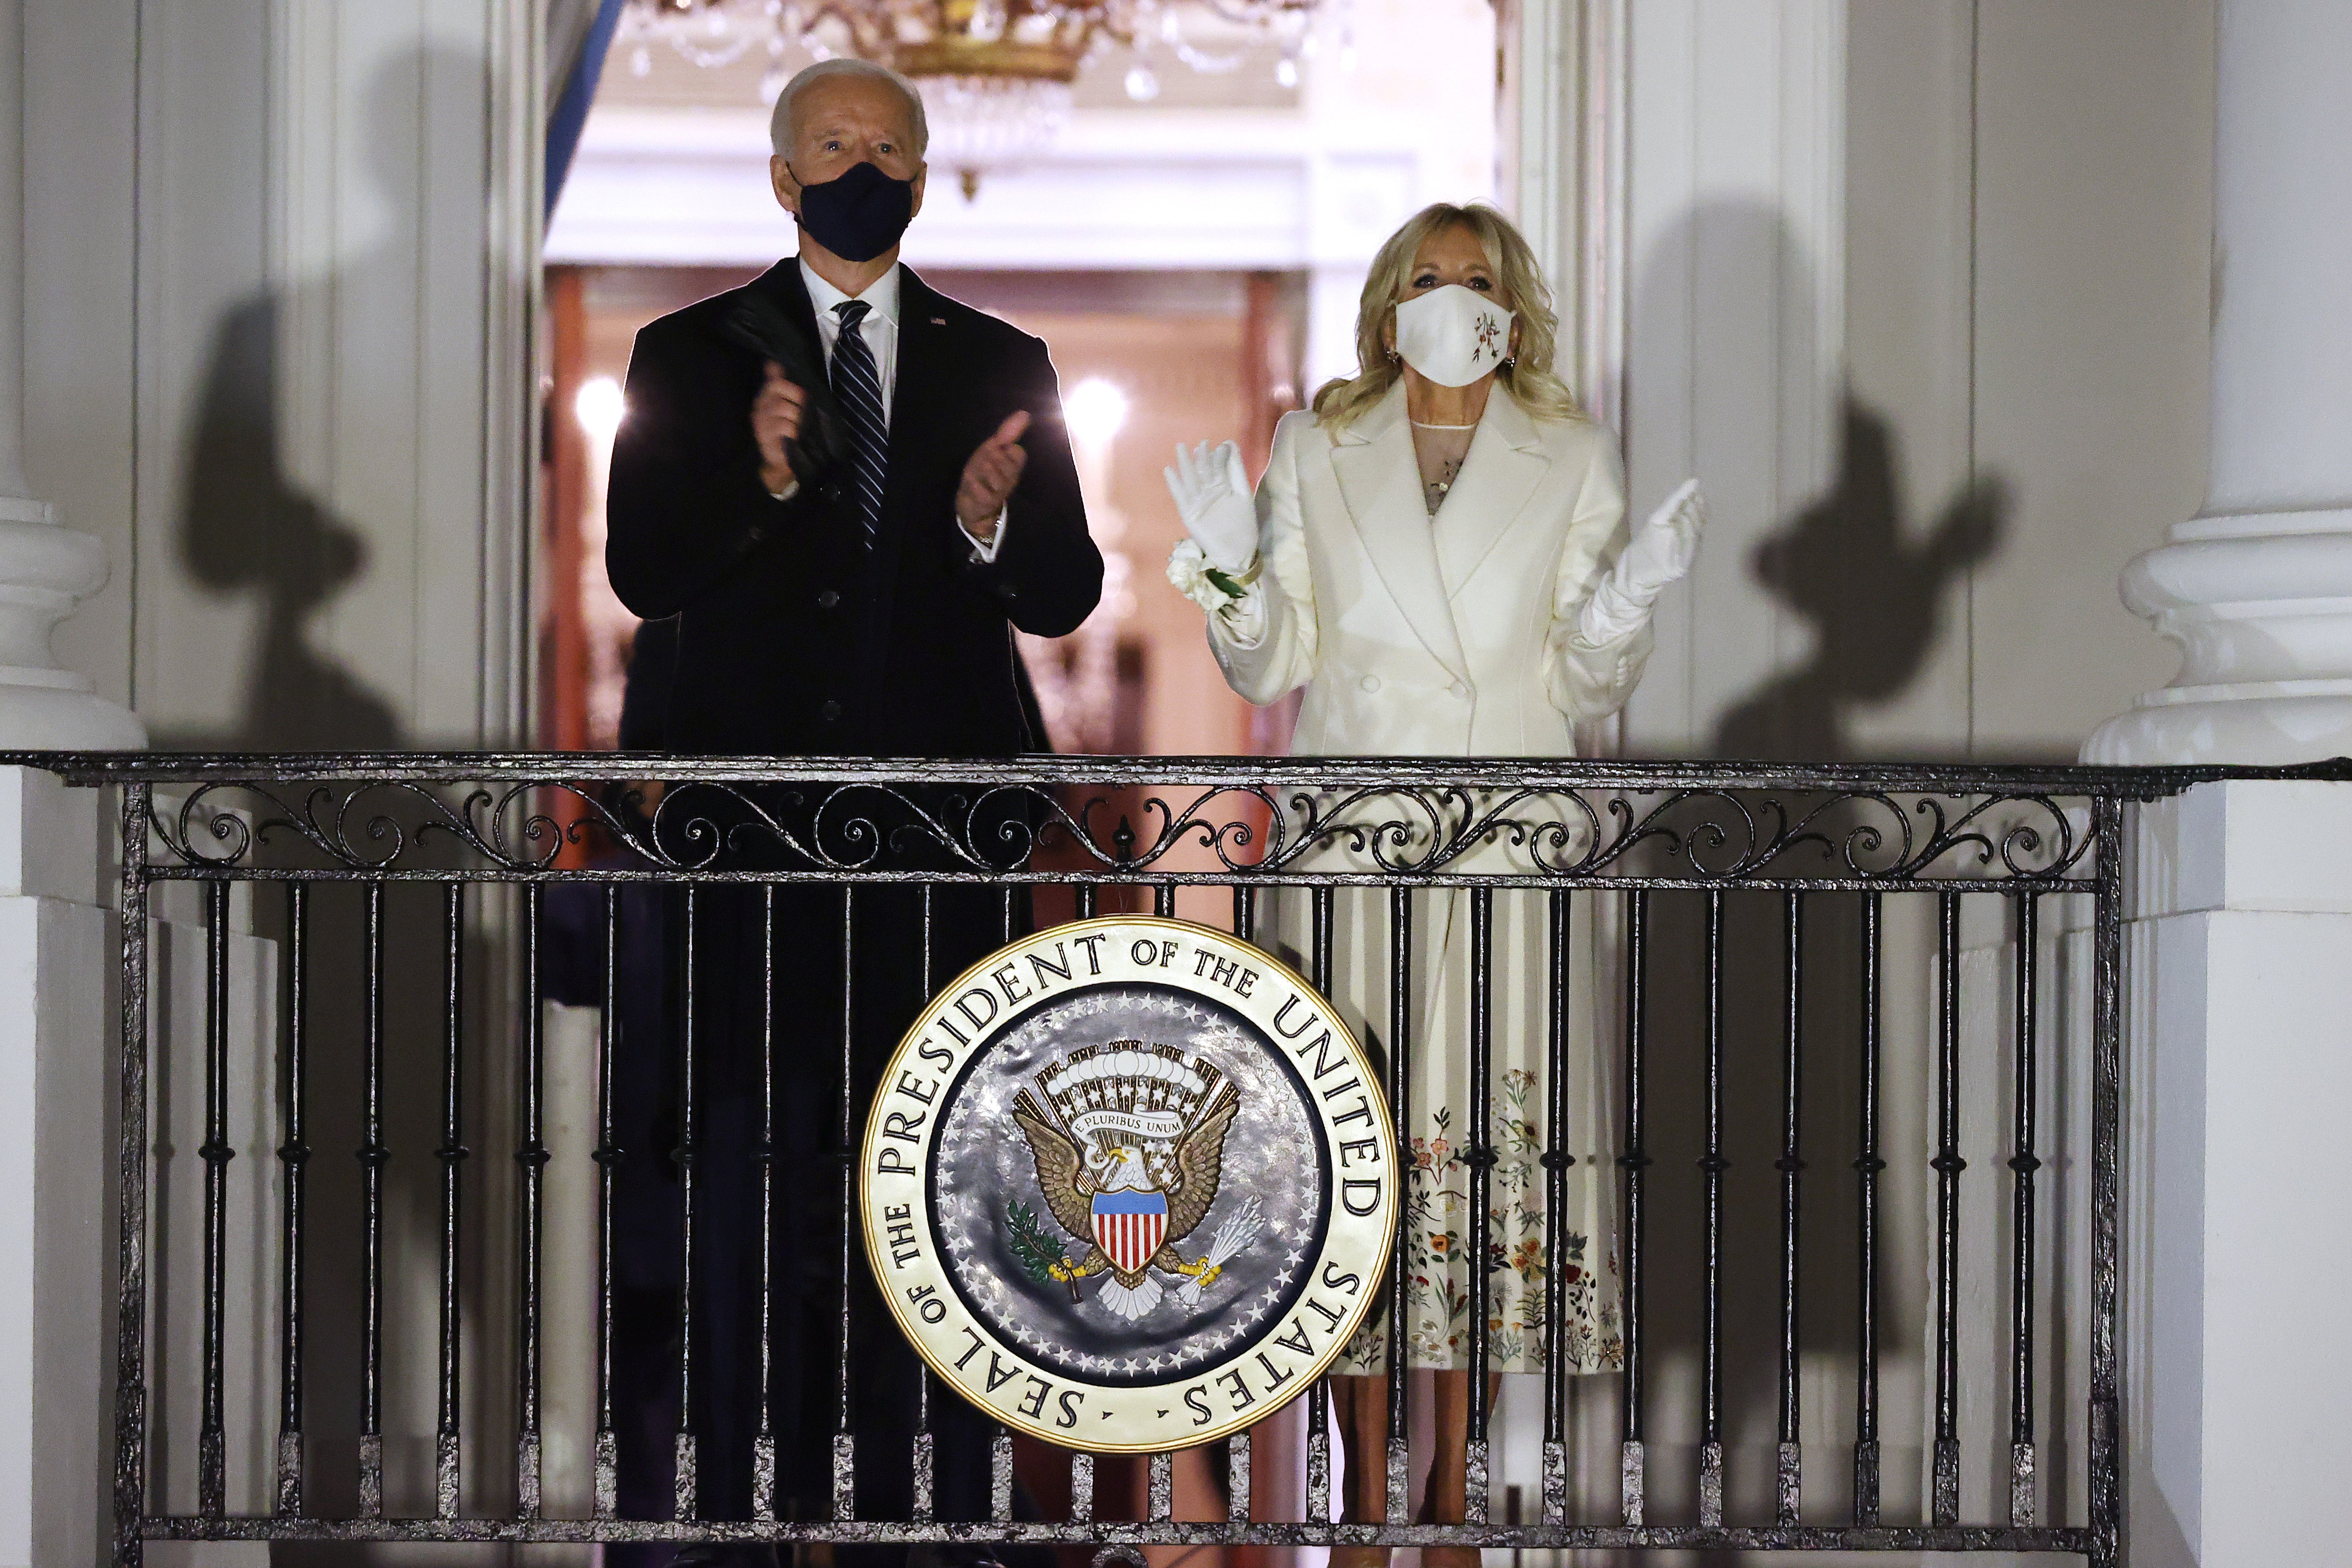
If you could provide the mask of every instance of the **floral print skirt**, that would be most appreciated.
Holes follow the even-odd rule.
[[[1471,1206],[1470,898],[1459,890],[1414,892],[1410,1103],[1401,1118],[1410,1165],[1400,1224],[1405,1234],[1405,1352],[1410,1367],[1452,1369],[1467,1365],[1474,1268],[1484,1271],[1490,1371],[1540,1373],[1553,1349],[1545,1342],[1546,1291],[1554,1283],[1563,1293],[1561,1352],[1572,1372],[1611,1371],[1622,1363],[1614,1235],[1616,1136],[1610,1088],[1614,1019],[1600,1016],[1595,974],[1615,973],[1603,952],[1614,948],[1615,900],[1608,894],[1570,894],[1570,979],[1564,1062],[1568,1111],[1560,1145],[1570,1156],[1556,1257],[1547,1247],[1546,1194],[1550,1019],[1548,894],[1497,891],[1493,901],[1488,1146],[1494,1151],[1483,1219]],[[1391,1007],[1389,895],[1382,889],[1339,889],[1334,900],[1333,1002],[1386,1072]],[[1275,896],[1262,939],[1294,956],[1307,950],[1308,897],[1300,891]],[[1331,1370],[1343,1373],[1384,1373],[1390,1328],[1383,1310],[1353,1338]]]

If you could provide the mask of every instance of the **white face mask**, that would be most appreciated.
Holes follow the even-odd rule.
[[[1510,353],[1510,327],[1514,315],[1488,296],[1457,284],[1429,289],[1395,306],[1397,353],[1428,381],[1449,387],[1463,387],[1494,372]]]

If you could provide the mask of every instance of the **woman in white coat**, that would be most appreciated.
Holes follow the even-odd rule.
[[[1689,484],[1628,539],[1620,462],[1610,433],[1584,418],[1551,366],[1557,325],[1541,272],[1523,237],[1493,208],[1436,204],[1410,219],[1379,251],[1362,296],[1357,331],[1360,374],[1330,384],[1277,426],[1270,462],[1253,499],[1233,444],[1180,452],[1168,479],[1191,537],[1171,560],[1170,579],[1206,609],[1211,646],[1233,689],[1260,706],[1305,688],[1291,751],[1304,756],[1572,756],[1575,724],[1613,713],[1631,693],[1651,648],[1650,611],[1661,589],[1688,569],[1704,515]],[[1612,1121],[1589,1008],[1570,1030],[1575,1152],[1562,1258],[1545,1256],[1541,1167],[1547,999],[1542,897],[1505,892],[1496,899],[1488,1222],[1488,1363],[1495,1372],[1539,1372],[1551,1352],[1583,1373],[1619,1362],[1609,1162],[1596,1152]],[[1439,1369],[1436,1449],[1420,1518],[1452,1522],[1464,1518],[1467,1303],[1483,1227],[1467,1205],[1468,900],[1439,892],[1417,900],[1411,1077],[1407,1363]],[[1336,1369],[1350,1520],[1383,1517],[1386,1324],[1360,1335]],[[1377,1050],[1389,1007],[1387,899],[1349,890],[1336,904],[1333,997]],[[1503,837],[1468,850],[1453,866],[1485,870],[1528,865],[1529,847]],[[1556,1268],[1566,1297],[1563,1343],[1542,1342],[1543,1281]],[[1306,900],[1279,899],[1271,923],[1283,945],[1304,948]],[[1366,868],[1363,854],[1339,841],[1308,862]],[[1594,996],[1587,944],[1575,961],[1570,995]],[[1357,807],[1353,819],[1412,816]]]

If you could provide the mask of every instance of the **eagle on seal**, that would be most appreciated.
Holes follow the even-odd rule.
[[[1171,1142],[1172,1181],[1155,1181],[1142,1150],[1134,1142],[1097,1130],[1091,1151],[1066,1129],[1058,1115],[1024,1088],[1014,1099],[1012,1114],[1027,1140],[1041,1190],[1052,1215],[1067,1234],[1090,1245],[1082,1258],[1051,1266],[1051,1277],[1069,1283],[1073,1300],[1079,1300],[1076,1280],[1108,1271],[1111,1276],[1097,1294],[1103,1305],[1131,1321],[1152,1310],[1162,1299],[1161,1286],[1149,1276],[1154,1268],[1209,1285],[1223,1270],[1206,1256],[1188,1262],[1176,1248],[1204,1219],[1218,1192],[1225,1138],[1242,1100],[1234,1085],[1225,1082],[1205,1110]],[[1115,1258],[1106,1245],[1106,1213],[1149,1214],[1156,1228],[1164,1204],[1164,1231],[1146,1255]]]

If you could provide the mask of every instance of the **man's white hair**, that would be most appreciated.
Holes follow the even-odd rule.
[[[788,155],[791,147],[793,107],[799,94],[814,83],[829,77],[852,76],[880,79],[894,88],[906,101],[911,132],[913,151],[919,160],[924,156],[928,144],[928,122],[923,100],[918,89],[908,79],[883,65],[857,58],[839,57],[812,63],[794,75],[779,94],[771,116],[771,144],[777,156]]]

